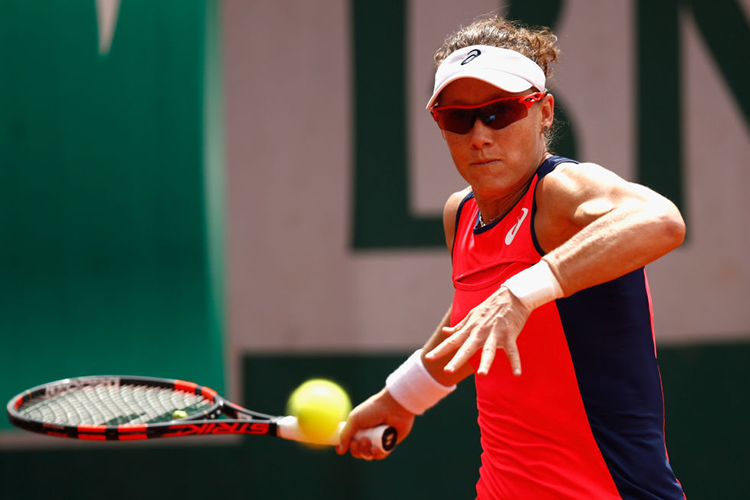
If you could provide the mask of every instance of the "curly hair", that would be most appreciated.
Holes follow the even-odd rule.
[[[486,45],[513,50],[520,53],[533,61],[541,67],[548,80],[552,74],[551,66],[557,59],[560,51],[555,45],[558,37],[547,27],[530,27],[519,22],[505,19],[497,15],[492,16],[478,19],[469,26],[462,27],[448,36],[434,57],[436,69],[441,64],[443,60],[456,50],[473,45]]]
[[[462,48],[474,45],[486,45],[513,50],[532,60],[543,70],[545,77],[548,82],[552,75],[552,64],[556,62],[560,53],[560,49],[556,47],[557,37],[548,27],[530,27],[518,21],[509,20],[497,15],[492,15],[488,17],[479,18],[468,26],[460,28],[448,36],[434,57],[436,69],[453,52]],[[556,120],[550,129],[545,132],[545,141],[549,151],[559,134],[559,126]]]

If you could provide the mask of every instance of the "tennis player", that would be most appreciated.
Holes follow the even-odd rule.
[[[369,460],[386,458],[367,439],[353,440],[354,431],[385,423],[396,427],[401,441],[408,435],[416,418],[450,393],[458,382],[474,374],[483,460],[476,488],[478,499],[681,499],[685,496],[670,466],[665,446],[663,398],[655,347],[650,296],[644,266],[681,245],[686,229],[676,205],[644,186],[628,182],[599,165],[556,156],[548,148],[554,120],[554,97],[545,87],[552,63],[558,58],[557,37],[546,28],[532,29],[496,16],[480,20],[452,34],[436,54],[435,90],[427,105],[437,123],[457,169],[469,186],[448,198],[444,211],[445,238],[452,256],[454,301],[432,337],[385,380],[385,388],[351,411],[338,452]]]

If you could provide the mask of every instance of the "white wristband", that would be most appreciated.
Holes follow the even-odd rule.
[[[532,310],[550,301],[563,297],[563,291],[560,284],[546,261],[543,260],[515,275],[502,284],[525,305],[528,309]]]
[[[421,358],[422,349],[418,349],[398,368],[386,378],[386,386],[392,397],[407,410],[417,415],[421,415],[428,409],[436,404],[455,389],[456,385],[448,387],[443,385],[436,381],[423,365]]]

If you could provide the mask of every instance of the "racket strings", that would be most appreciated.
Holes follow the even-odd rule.
[[[173,420],[175,411],[180,410],[189,414],[204,412],[212,407],[212,402],[199,395],[171,389],[144,385],[124,384],[116,386],[108,385],[89,386],[72,390],[55,395],[36,398],[25,403],[18,411],[24,416],[34,420],[61,425],[105,425],[109,426],[163,422]]]

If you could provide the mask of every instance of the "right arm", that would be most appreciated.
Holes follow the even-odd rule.
[[[396,428],[399,443],[405,439],[411,431],[416,415],[405,408],[395,400],[387,388],[383,389],[359,405],[351,412],[341,435],[341,445],[337,447],[337,452],[342,455],[348,451],[355,457],[368,460],[386,458],[386,454],[372,447],[368,439],[364,438],[360,441],[352,438],[358,430],[385,424]],[[449,359],[448,357],[427,361],[423,355],[438,346],[446,338],[442,328],[450,326],[451,308],[449,308],[432,335],[423,346],[421,359],[425,368],[435,381],[444,386],[449,387],[456,384],[474,372],[468,363],[455,372],[449,373],[444,370],[445,365]],[[452,252],[456,214],[461,201],[467,195],[465,190],[451,196],[445,206],[443,218],[447,249]]]
[[[449,374],[444,369],[449,360],[448,356],[432,360],[427,360],[424,355],[431,351],[445,340],[446,336],[443,330],[444,326],[449,328],[452,309],[449,308],[437,329],[422,348],[422,361],[425,367],[435,380],[446,386],[453,385],[473,374],[473,369],[467,364],[455,372]],[[456,227],[456,217],[461,203],[471,190],[467,188],[452,194],[446,202],[443,212],[443,225],[447,250],[452,256]]]

